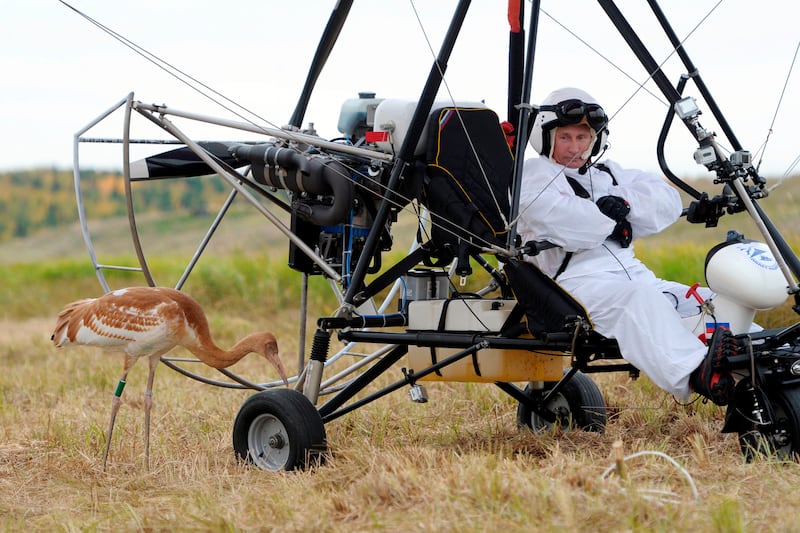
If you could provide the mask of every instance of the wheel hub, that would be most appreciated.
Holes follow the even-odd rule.
[[[283,469],[289,459],[290,447],[286,428],[278,418],[271,414],[266,413],[258,416],[252,421],[248,431],[248,448],[253,462],[260,468],[274,471]]]
[[[277,449],[282,449],[286,445],[285,440],[280,433],[276,433],[269,437],[267,442],[270,448]]]

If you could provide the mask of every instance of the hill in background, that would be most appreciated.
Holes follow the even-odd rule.
[[[32,170],[0,174],[0,246],[0,263],[46,262],[49,258],[88,258],[87,251],[79,225],[72,171]],[[193,254],[229,192],[228,186],[218,175],[199,178],[133,184],[138,229],[147,254],[160,255]],[[113,257],[134,255],[126,206],[124,180],[120,174],[88,172],[82,175],[82,193],[95,251]],[[243,200],[237,197],[208,248],[211,254],[248,253],[287,254],[288,242],[284,235]],[[661,234],[648,238],[648,245],[678,245],[682,242],[706,245],[724,239],[728,229],[735,229],[753,238],[759,238],[754,225],[745,214],[723,217],[716,229],[680,221]],[[796,242],[800,217],[800,179],[771,180],[770,186],[778,185],[760,205],[784,233],[790,242]],[[720,186],[707,181],[693,181],[691,185],[712,195],[720,191]],[[409,234],[413,223],[407,221],[405,226],[395,226],[394,233]],[[288,216],[276,209],[278,215],[288,224]],[[688,205],[689,197],[683,193],[684,205]]]

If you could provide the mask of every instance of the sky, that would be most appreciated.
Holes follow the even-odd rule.
[[[133,91],[134,99],[207,115],[239,120],[232,110],[271,128],[288,124],[334,0],[113,0],[65,0],[69,5],[197,80],[191,87],[105,33],[60,0],[4,0],[0,28],[0,171],[42,167],[72,168],[74,136]],[[787,2],[775,0],[662,0],[662,8],[742,145],[753,153],[763,176],[780,178],[788,171],[800,173],[796,118],[800,118],[800,65],[791,70],[800,37],[800,30]],[[540,24],[531,101],[535,104],[558,86],[579,86],[593,95],[611,116],[608,157],[628,167],[658,171],[654,146],[668,106],[595,0],[542,0],[543,15]],[[417,99],[448,24],[455,0],[358,0],[312,96],[305,118],[325,138],[337,137],[338,114],[343,103],[361,91],[375,92],[379,98]],[[506,101],[508,26],[504,1],[474,0],[447,70],[443,98],[472,101],[482,100],[504,118]],[[674,85],[685,72],[644,1],[620,0],[619,5]],[[683,176],[708,176],[708,172],[693,161],[694,141],[682,125],[675,123],[666,149],[671,170]],[[79,152],[82,168],[115,169],[121,166],[121,149],[118,144],[81,143]],[[249,140],[252,136],[191,123],[179,126],[197,140]],[[121,138],[123,118],[116,111],[83,135],[94,138]],[[730,147],[705,103],[700,101],[702,125],[720,134],[722,145]],[[700,99],[700,93],[691,82],[684,93]],[[143,126],[141,135],[157,135]]]

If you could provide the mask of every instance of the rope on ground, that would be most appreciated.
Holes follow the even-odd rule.
[[[623,481],[627,478],[626,465],[626,461],[643,456],[656,456],[664,459],[674,466],[687,481],[695,500],[699,499],[699,494],[694,481],[688,471],[670,456],[662,452],[654,451],[642,451],[631,454],[627,456],[623,456],[622,449],[622,442],[618,440],[614,442],[613,447],[615,458],[614,463],[607,468],[601,475],[601,479],[606,479],[612,472],[616,472]],[[670,491],[655,489],[646,489],[639,489],[645,499],[659,500],[665,503],[679,503],[681,499],[678,494]]]

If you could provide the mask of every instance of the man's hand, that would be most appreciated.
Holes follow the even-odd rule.
[[[631,225],[629,221],[623,218],[622,220],[617,223],[614,229],[608,238],[618,242],[623,249],[629,247],[633,238]]]
[[[618,196],[608,195],[600,198],[595,202],[600,211],[606,216],[617,222],[623,221],[630,212],[630,204],[623,198]]]

